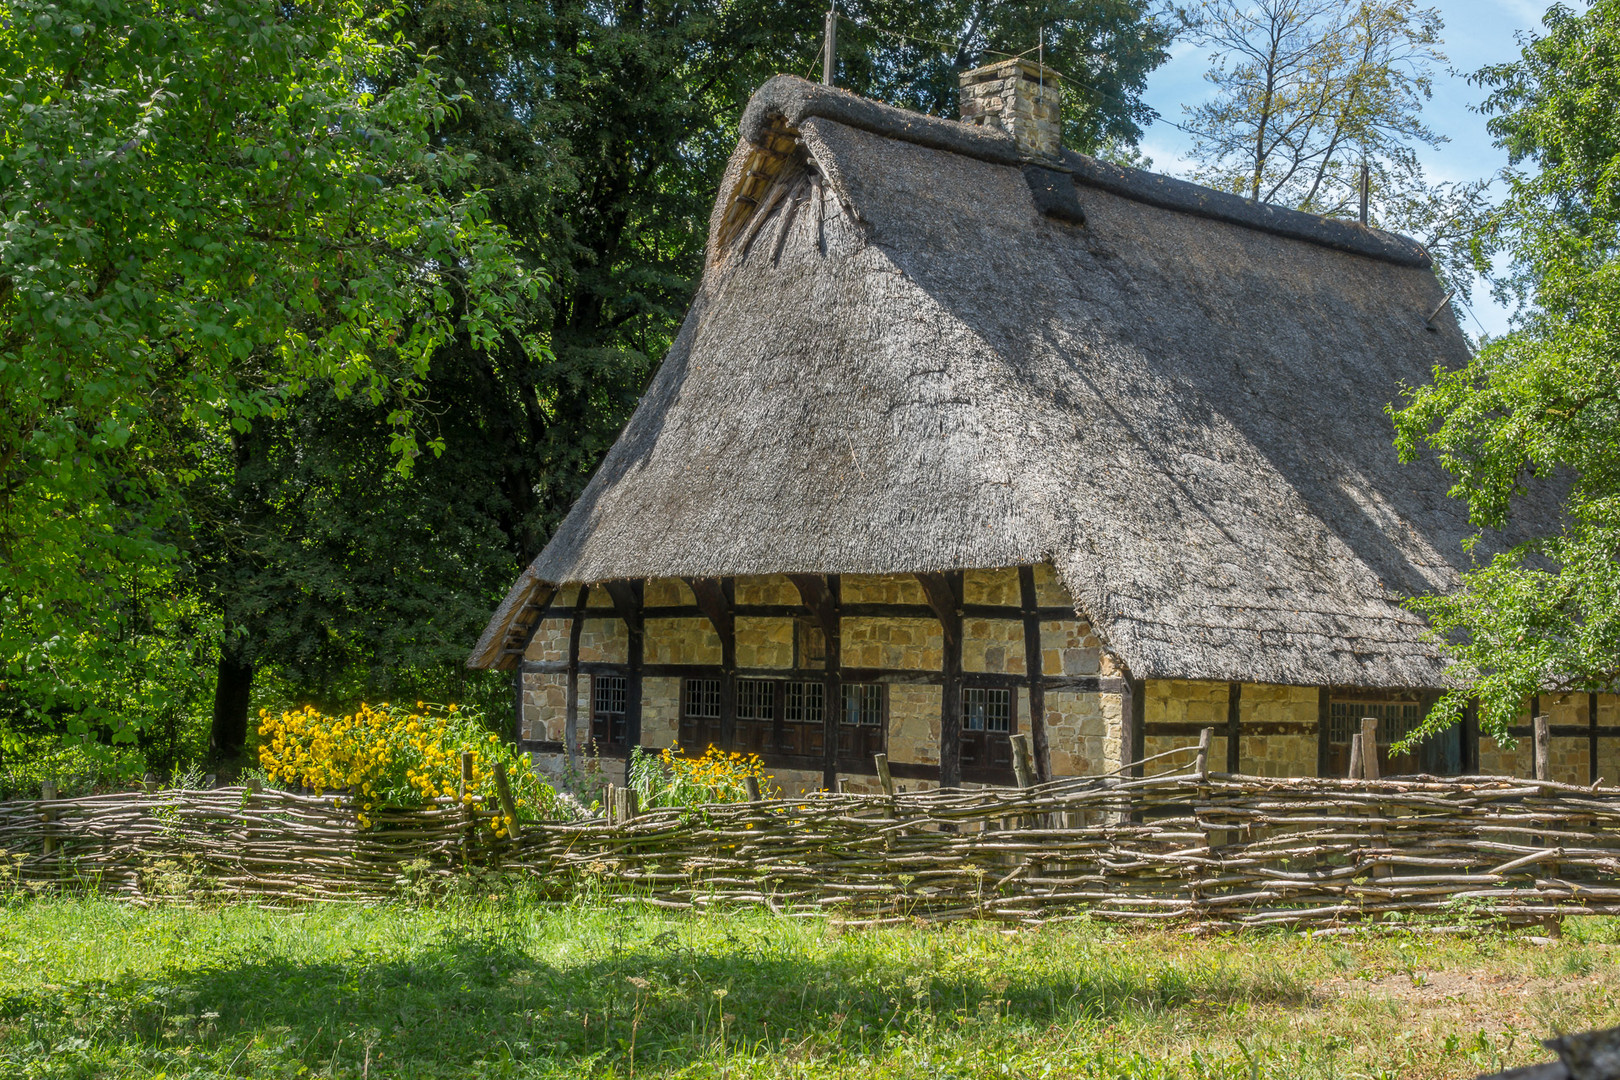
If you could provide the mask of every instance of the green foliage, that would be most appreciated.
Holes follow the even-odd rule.
[[[683,917],[617,905],[538,908],[520,901],[472,903],[462,898],[428,907],[327,905],[296,912],[169,905],[141,911],[101,901],[44,901],[0,907],[0,1069],[16,1077],[92,1076],[485,1078],[644,1077],[824,1078],[1045,1077],[1093,1080],[1327,1080],[1349,1076],[1443,1080],[1547,1059],[1537,1041],[1554,1029],[1581,1030],[1611,1022],[1614,958],[1576,923],[1560,948],[1537,948],[1523,935],[1484,934],[1462,940],[1405,934],[1313,940],[1282,933],[1205,936],[1115,929],[1088,923],[1015,930],[976,924],[844,931],[828,919],[786,919],[755,911]]]
[[[1524,498],[1536,489],[1540,506],[1562,497],[1563,522],[1534,524],[1539,535],[1467,573],[1462,591],[1415,602],[1446,638],[1460,688],[1445,697],[1424,727],[1430,731],[1454,721],[1470,694],[1481,697],[1481,731],[1501,735],[1517,716],[1526,697],[1545,690],[1608,690],[1620,680],[1620,182],[1620,3],[1609,0],[1578,16],[1562,6],[1548,11],[1545,35],[1526,41],[1519,60],[1480,71],[1477,78],[1492,91],[1486,105],[1491,131],[1512,156],[1508,195],[1482,248],[1500,245],[1513,257],[1513,273],[1503,286],[1528,301],[1512,334],[1488,343],[1459,371],[1436,371],[1434,383],[1408,391],[1406,407],[1394,413],[1401,453],[1408,461],[1428,446],[1457,481],[1451,494],[1467,502],[1473,523],[1492,530],[1517,523]]]
[[[517,265],[480,199],[448,193],[468,174],[467,156],[433,147],[429,134],[453,114],[452,104],[406,44],[355,4],[328,0],[287,8],[267,0],[228,0],[198,7],[159,0],[18,0],[0,25],[0,661],[5,706],[17,721],[58,723],[77,736],[102,726],[119,742],[185,700],[194,633],[175,633],[197,615],[181,551],[188,535],[181,490],[209,445],[284,411],[314,379],[385,409],[390,446],[403,466],[437,443],[413,418],[433,352],[457,333],[479,349],[496,345],[535,278]]]

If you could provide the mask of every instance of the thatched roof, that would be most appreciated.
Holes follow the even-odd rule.
[[[1444,297],[1424,252],[1411,241],[1349,223],[1274,208],[1072,153],[1034,168],[1003,134],[906,112],[783,76],[755,94],[713,214],[706,272],[679,337],[624,431],[575,507],[501,607],[470,663],[496,665],[509,627],[557,584],[636,578],[782,573],[892,573],[1052,562],[1111,650],[1139,677],[1404,687],[1439,686],[1442,667],[1401,597],[1455,586],[1469,526],[1437,467],[1398,465],[1384,405],[1437,366],[1464,363],[1468,347],[1448,308],[1427,322]]]

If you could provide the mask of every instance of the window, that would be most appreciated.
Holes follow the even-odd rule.
[[[719,745],[721,736],[719,720],[720,714],[720,680],[715,678],[686,678],[684,682],[680,728],[680,742],[683,747],[700,753],[711,745]]]
[[[1010,703],[1011,695],[1009,689],[968,687],[963,690],[963,730],[996,732],[1005,734],[1010,733]]]
[[[840,718],[838,751],[840,756],[862,759],[884,750],[886,728],[884,687],[880,684],[845,684],[842,688],[842,710]]]
[[[592,677],[592,737],[599,745],[623,747],[627,738],[626,722],[627,682],[626,676],[598,674]]]
[[[686,679],[685,691],[684,715],[695,718],[708,719],[718,719],[720,715],[720,679]]]
[[[739,679],[737,683],[736,734],[734,749],[746,752],[763,753],[775,748],[774,723],[776,715],[778,689],[780,682],[762,679]]]
[[[769,721],[774,720],[775,682],[759,679],[740,679],[738,683],[737,718],[741,720],[754,720]]]
[[[825,739],[825,685],[819,682],[789,682],[784,684],[783,735],[781,749],[788,753],[818,757],[822,756]]]
[[[883,701],[882,686],[878,684],[846,684],[843,688],[844,707],[841,719],[844,724],[852,726],[881,726],[883,722]]]
[[[1377,742],[1381,747],[1403,740],[1418,726],[1422,715],[1421,705],[1416,702],[1333,701],[1330,706],[1329,741],[1333,744],[1348,745],[1359,732],[1362,718],[1374,718],[1378,719]]]
[[[962,695],[961,744],[960,759],[964,769],[995,773],[1012,769],[1010,735],[1015,731],[1012,689],[997,687],[964,687]]]
[[[1328,775],[1344,776],[1348,768],[1352,741],[1360,732],[1362,718],[1374,718],[1378,721],[1376,739],[1379,750],[1381,775],[1395,775],[1434,771],[1438,772],[1455,771],[1460,767],[1460,733],[1451,737],[1456,760],[1449,762],[1434,758],[1442,740],[1431,740],[1423,746],[1402,754],[1391,754],[1388,748],[1408,737],[1421,722],[1424,711],[1423,703],[1415,701],[1353,699],[1331,700],[1328,721],[1328,751],[1326,765]]]

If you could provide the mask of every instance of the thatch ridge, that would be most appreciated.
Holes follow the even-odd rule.
[[[1444,666],[1403,597],[1456,587],[1472,527],[1435,464],[1399,465],[1385,408],[1401,386],[1466,361],[1468,344],[1448,310],[1436,277],[1411,259],[1389,258],[1209,213],[1191,213],[1099,183],[1079,189],[1081,214],[1060,219],[1038,206],[1023,158],[951,149],[940,120],[914,116],[904,131],[873,131],[895,110],[795,81],[771,80],[744,125],[771,145],[739,144],[713,217],[718,238],[732,188],[752,176],[749,219],[709,252],[708,268],[680,333],[632,418],[581,497],[493,621],[471,663],[511,662],[500,650],[543,583],[783,573],[897,573],[1051,562],[1111,652],[1138,677],[1353,686],[1439,687]],[[953,125],[970,147],[999,136]]]
[[[1165,175],[1103,161],[1075,151],[1064,151],[1060,162],[1040,161],[1040,165],[1068,170],[1076,181],[1158,207],[1189,213],[1404,265],[1426,268],[1432,265],[1428,253],[1412,239],[1352,222],[1253,201]],[[739,126],[743,141],[758,145],[766,139],[772,122],[779,119],[795,129],[814,116],[879,135],[999,164],[1016,165],[1029,161],[1006,133],[892,107],[854,94],[789,75],[779,75],[765,82],[750,100]]]

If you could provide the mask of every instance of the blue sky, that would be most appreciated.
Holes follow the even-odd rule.
[[[1434,180],[1469,180],[1492,174],[1506,164],[1506,155],[1494,147],[1480,115],[1472,110],[1484,96],[1481,89],[1468,83],[1465,76],[1483,66],[1517,57],[1516,33],[1540,29],[1540,19],[1550,3],[1527,0],[1429,0],[1445,18],[1444,49],[1450,70],[1436,72],[1434,95],[1425,108],[1424,117],[1433,129],[1450,137],[1450,143],[1422,154],[1425,169]],[[1182,41],[1173,47],[1171,59],[1149,77],[1145,99],[1167,121],[1182,122],[1182,105],[1195,103],[1207,97],[1210,88],[1202,77],[1208,66],[1208,51]],[[1152,159],[1154,171],[1180,175],[1191,168],[1185,157],[1191,138],[1165,121],[1148,127],[1140,149]],[[1487,290],[1480,286],[1474,291],[1474,332],[1500,333],[1506,328],[1508,313],[1493,304]]]

